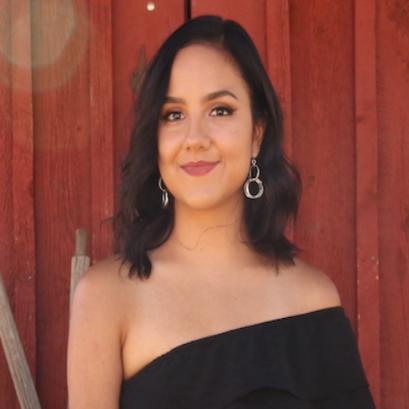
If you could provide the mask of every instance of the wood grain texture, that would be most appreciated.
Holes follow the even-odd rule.
[[[336,2],[327,0],[313,0],[308,2],[290,1],[291,39],[291,71],[293,158],[300,168],[303,181],[303,194],[299,218],[295,232],[295,242],[307,252],[301,255],[328,274],[334,281],[340,293],[343,305],[356,330],[356,248],[355,225],[355,133],[353,48],[354,16],[353,1]]]
[[[1,48],[0,57],[0,128],[1,132],[0,139],[0,270],[2,270],[4,282],[10,301],[11,307],[14,308],[14,278],[13,274],[14,252],[14,228],[12,186],[13,186],[12,173],[13,144],[12,123],[11,72],[11,64],[10,60],[11,52],[11,0],[0,0],[1,13],[0,14],[0,44]],[[17,397],[14,391],[13,383],[8,369],[8,365],[4,353],[3,348],[0,348],[0,394],[1,398],[0,409],[17,409]]]
[[[90,69],[89,58],[90,22],[87,2],[80,0],[65,2],[58,0],[39,0],[32,3],[32,38],[34,106],[35,162],[35,180],[36,204],[35,208],[36,228],[37,286],[37,390],[43,407],[47,409],[67,407],[66,354],[69,316],[70,262],[75,246],[75,230],[83,226],[92,236],[92,183],[90,113]]]
[[[371,0],[355,2],[355,99],[356,119],[356,225],[357,247],[358,329],[358,338],[362,359],[376,404],[380,406],[380,351],[379,326],[380,322],[379,299],[378,208],[378,199],[377,184],[378,180],[377,119],[376,52],[376,4]]]
[[[12,167],[13,177],[13,187],[12,191],[14,220],[14,261],[13,265],[14,285],[14,314],[18,330],[22,337],[25,354],[34,380],[36,376],[36,335],[35,266],[36,262],[35,251],[34,196],[33,186],[34,182],[33,121],[31,54],[31,33],[30,0],[12,2],[11,44],[12,43],[11,53],[14,64],[12,64],[12,101],[13,163]]]
[[[111,0],[101,0],[97,2],[90,2],[90,77],[90,127],[91,149],[91,170],[92,200],[91,205],[92,227],[91,245],[93,262],[108,257],[112,252],[112,242],[113,232],[111,226],[107,221],[114,214],[113,137],[113,102],[112,98],[113,92],[112,63],[112,17],[111,13],[112,7]]]
[[[8,365],[15,387],[21,409],[41,409],[38,398],[28,364],[10,306],[0,270],[0,336],[3,348],[7,359]]]
[[[286,152],[291,158],[292,152],[292,132],[291,99],[291,70],[290,19],[289,0],[266,1],[266,33],[267,43],[266,50],[267,56],[266,60],[267,62],[266,66],[274,87],[279,96],[280,101],[283,111],[285,123],[285,128]]]
[[[377,80],[378,102],[378,152],[379,238],[380,276],[380,301],[381,321],[380,325],[381,347],[381,409],[398,408],[409,409],[409,270],[409,97],[409,3],[404,0],[378,0],[377,5],[377,61],[378,71]]]
[[[32,375],[35,379],[36,369],[35,283],[35,255],[33,189],[33,146],[30,44],[31,39],[30,26],[29,1],[11,2],[3,0],[0,4],[1,13],[0,24],[0,155],[0,267],[3,271],[5,284],[9,295],[16,323],[23,342],[23,347],[28,360]],[[2,397],[0,405],[12,409],[17,407],[17,400],[2,350],[0,354],[0,393]]]

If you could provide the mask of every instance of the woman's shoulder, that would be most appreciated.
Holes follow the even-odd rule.
[[[304,310],[311,311],[334,307],[341,305],[339,293],[335,285],[326,273],[298,258],[294,259],[294,265],[288,268],[286,278],[293,290],[292,292],[297,304]]]
[[[80,279],[76,287],[74,295],[74,302],[73,307],[85,308],[87,310],[92,310],[96,309],[101,312],[109,310],[115,305],[115,311],[119,311],[121,304],[125,299],[126,289],[129,282],[129,266],[122,262],[121,256],[113,256],[113,257],[100,261],[91,266],[83,275]]]
[[[70,394],[70,406],[81,407],[97,406],[114,407],[118,398],[122,376],[121,350],[124,337],[127,304],[129,297],[124,296],[125,283],[127,279],[126,268],[117,256],[112,258],[96,263],[83,275],[76,286],[70,320],[70,330],[68,346],[68,379]]]
[[[94,264],[83,274],[78,283],[77,288],[87,290],[102,291],[113,286],[119,286],[124,285],[129,278],[129,267],[128,263],[122,261],[122,256],[116,255],[109,258],[99,261]]]

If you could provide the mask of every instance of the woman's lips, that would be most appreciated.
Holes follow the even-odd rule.
[[[182,164],[182,169],[187,173],[192,176],[202,176],[210,172],[217,164],[217,162],[198,161],[196,162],[189,162],[183,165]]]

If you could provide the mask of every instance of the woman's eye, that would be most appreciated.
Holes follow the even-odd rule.
[[[163,119],[171,122],[180,120],[184,118],[181,112],[177,111],[172,111],[163,115]]]
[[[213,109],[211,113],[211,116],[227,116],[232,114],[233,113],[233,109],[226,107],[218,107],[214,109]]]

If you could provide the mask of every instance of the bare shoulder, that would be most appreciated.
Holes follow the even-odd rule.
[[[126,287],[127,277],[126,268],[118,257],[113,257],[108,259],[98,262],[88,269],[80,279],[75,290],[71,314],[71,327],[75,327],[79,324],[84,326],[84,328],[101,326],[101,331],[105,333],[109,330],[115,331],[119,336],[123,322],[123,312],[126,311]],[[110,326],[105,325],[109,319]]]
[[[123,263],[120,257],[115,256],[108,259],[97,262],[86,271],[77,284],[74,294],[72,310],[72,319],[78,316],[93,320],[98,318],[102,321],[109,319],[111,323],[111,328],[115,328],[115,324],[122,329],[126,318],[126,312],[128,308],[129,296],[129,266]]]
[[[339,294],[335,285],[328,275],[319,269],[305,262],[300,259],[296,258],[294,266],[290,267],[288,276],[298,303],[302,309],[309,310],[316,310],[339,306],[341,305]]]
[[[68,383],[70,407],[75,408],[95,407],[111,409],[117,407],[122,374],[121,350],[124,336],[124,316],[127,309],[127,298],[126,293],[129,281],[126,268],[117,257],[96,263],[83,276],[76,287],[70,321],[70,329],[68,347]],[[111,368],[107,372],[106,368]]]
[[[118,256],[113,256],[109,258],[98,262],[91,266],[84,274],[80,279],[80,283],[88,283],[81,285],[93,284],[102,285],[109,282],[112,284],[119,281],[127,276],[127,269],[126,265],[122,263],[122,259]]]
[[[123,263],[119,257],[115,256],[96,263],[87,270],[81,278],[76,286],[74,298],[74,303],[82,303],[88,301],[98,301],[99,303],[114,302],[116,297],[122,293],[128,279],[128,267]]]

